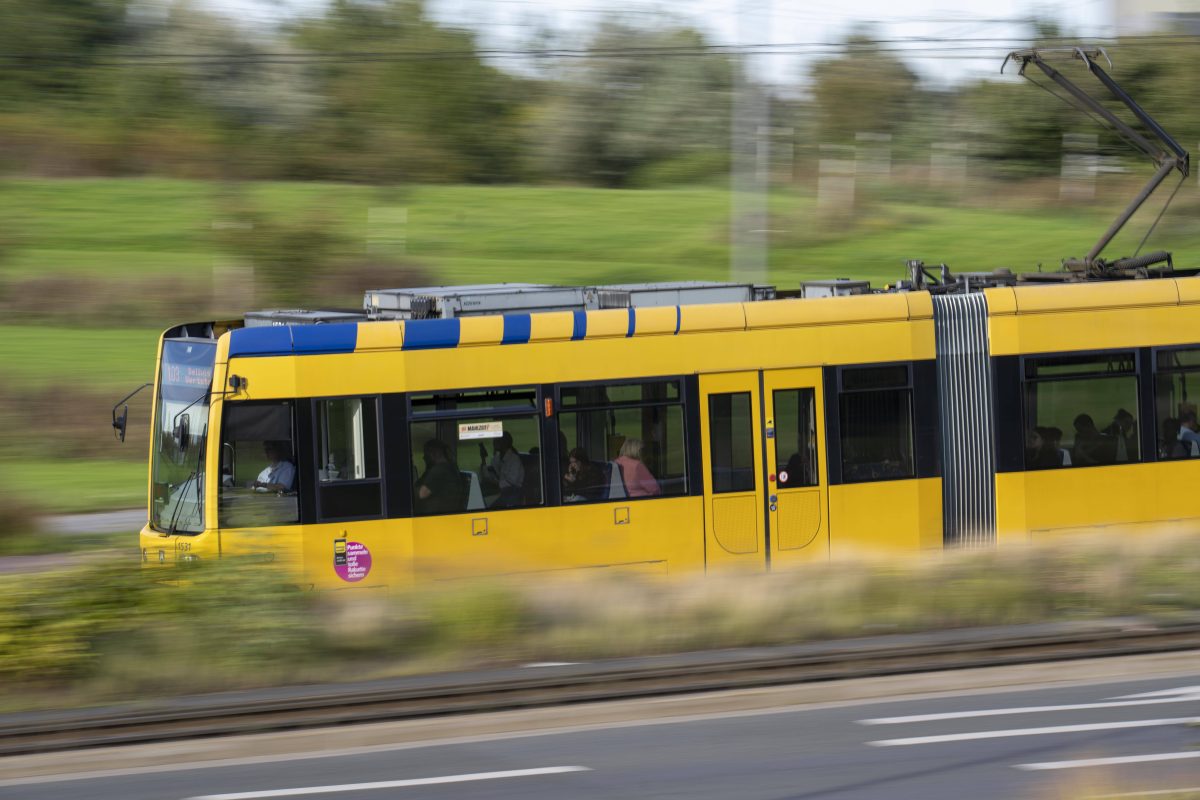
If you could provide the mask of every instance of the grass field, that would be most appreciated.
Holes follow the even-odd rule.
[[[0,180],[0,290],[49,278],[91,281],[74,299],[51,297],[34,316],[11,313],[0,327],[0,393],[77,392],[88,433],[61,431],[62,436],[108,436],[102,398],[116,398],[150,378],[159,328],[148,325],[159,317],[173,321],[194,306],[187,292],[205,292],[193,302],[197,314],[212,313],[214,268],[232,261],[218,246],[213,226],[237,221],[233,210],[247,207],[272,219],[320,225],[337,235],[344,257],[406,264],[436,283],[514,281],[577,283],[729,278],[729,195],[720,187],[625,191],[580,188],[428,186],[388,188],[347,185],[282,183],[221,184],[161,179]],[[862,196],[854,215],[837,219],[820,217],[810,187],[776,192],[771,196],[769,281],[788,289],[807,279],[843,277],[872,279],[876,286],[904,277],[907,258],[949,264],[955,271],[1056,268],[1060,258],[1084,253],[1131,194],[1125,184],[1101,187],[1104,200],[1089,208],[1060,206],[1044,189],[995,188],[952,199],[894,187],[885,194]],[[10,485],[51,511],[86,510],[137,504],[144,495],[143,456],[127,447],[102,461],[56,460],[51,433],[11,417],[0,419],[0,455],[39,453],[37,462],[0,463]],[[1179,264],[1200,263],[1200,203],[1195,184],[1186,185],[1148,248],[1174,250]],[[1149,209],[1109,249],[1111,255],[1132,253],[1156,209]],[[84,303],[110,279],[121,302],[73,315],[71,302]],[[174,310],[130,320],[119,309],[169,300]],[[221,311],[238,316],[251,301],[233,291],[235,306]],[[312,296],[306,305],[319,306],[323,297]],[[42,302],[39,288],[25,293]],[[155,287],[139,294],[142,280]]]
[[[56,328],[39,325],[0,324],[0,360],[9,386],[36,387],[51,385],[73,385],[114,391],[131,390],[138,384],[152,380],[159,330],[112,328]],[[122,391],[113,397],[113,402],[126,392]]]
[[[58,513],[68,513],[144,506],[147,501],[147,468],[144,451],[139,451],[140,460],[126,461],[102,459],[84,460],[51,459],[31,461],[9,461],[0,465],[0,478],[6,491],[39,508]]]
[[[0,182],[0,218],[14,246],[4,269],[10,278],[71,274],[99,277],[210,276],[214,264],[225,260],[213,237],[213,225],[229,221],[230,208],[243,203],[277,218],[321,220],[341,235],[350,252],[365,252],[370,242],[427,267],[439,282],[522,280],[571,283],[625,280],[728,277],[729,193],[717,188],[626,191],[577,188],[503,187],[416,187],[400,189],[320,184],[246,184],[233,193],[224,185],[160,179],[108,180],[12,180]],[[971,207],[944,207],[907,200],[864,202],[850,220],[820,220],[813,199],[802,191],[778,191],[771,199],[771,280],[790,287],[801,279],[843,276],[890,280],[901,277],[905,259],[918,258],[964,271],[1006,266],[1031,271],[1040,263],[1052,269],[1062,257],[1082,254],[1106,226],[1113,208],[1127,197],[1118,191],[1105,207],[1085,211],[1042,201],[1022,211],[1010,196],[1005,209],[981,207],[979,197],[970,197]],[[1180,224],[1164,227],[1154,245],[1200,261],[1200,226]],[[406,222],[381,227],[368,222],[372,208],[404,209]],[[1114,253],[1132,251],[1146,226],[1137,224],[1111,247]],[[1176,205],[1194,201],[1195,187],[1188,185]]]

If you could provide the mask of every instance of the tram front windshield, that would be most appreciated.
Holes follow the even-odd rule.
[[[204,529],[204,463],[211,386],[216,346],[211,340],[174,339],[164,341],[156,402],[152,475],[151,526],[157,530],[169,533],[198,533]]]

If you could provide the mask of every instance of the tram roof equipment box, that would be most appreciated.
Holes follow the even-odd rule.
[[[254,327],[283,325],[327,324],[366,321],[368,316],[362,312],[318,310],[285,309],[246,312],[244,316],[245,327]]]
[[[371,319],[420,319],[569,310],[589,310],[716,303],[734,303],[775,298],[774,286],[698,281],[677,281],[657,283],[635,283],[604,286],[570,287],[523,283],[486,284],[459,286],[368,290],[364,296],[364,310]]]
[[[775,286],[701,281],[675,281],[669,282],[624,284],[588,287],[585,297],[588,309],[602,309],[748,302],[775,299]]]
[[[367,290],[364,296],[364,308],[370,319],[425,319],[582,309],[584,305],[584,287],[562,287],[539,284],[518,283]]]

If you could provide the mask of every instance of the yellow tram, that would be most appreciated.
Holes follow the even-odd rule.
[[[1200,277],[1000,288],[943,297],[928,291],[414,319],[247,326],[239,323],[184,325],[164,333],[159,353],[148,524],[141,534],[143,557],[152,563],[243,555],[283,560],[314,586],[392,585],[435,576],[606,568],[669,572],[727,567],[764,569],[845,555],[1010,540],[1111,524],[1128,536],[1137,526],[1200,517],[1188,488],[1200,478],[1200,460],[1179,451],[1175,425],[1192,409],[1187,380],[1200,380]],[[501,485],[505,461],[521,465],[518,485]],[[1062,439],[1032,447],[1035,431],[1058,428]],[[286,485],[271,482],[273,464],[284,463]],[[1058,464],[1040,460],[1051,443],[1060,454]]]

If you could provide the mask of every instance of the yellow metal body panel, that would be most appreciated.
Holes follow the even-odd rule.
[[[1200,461],[1177,461],[1143,464],[1047,470],[997,475],[997,521],[998,541],[1002,543],[1022,542],[1053,534],[1096,531],[1116,527],[1125,535],[1136,530],[1177,525],[1200,528],[1200,508],[1195,495],[1200,475]]]
[[[1126,281],[1080,285],[1040,286],[987,290],[990,347],[992,356],[1168,345],[1195,342],[1200,328],[1200,277],[1176,280]]]
[[[829,487],[829,501],[831,526],[830,551],[833,558],[854,558],[892,552],[925,550],[939,548],[943,546],[941,480],[936,478],[849,484]]]

